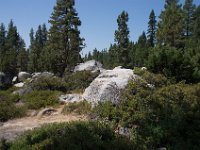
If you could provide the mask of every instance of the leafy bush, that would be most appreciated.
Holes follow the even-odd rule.
[[[42,76],[38,78],[29,83],[29,85],[32,89],[37,90],[48,90],[57,91],[61,91],[65,92],[68,91],[68,86],[64,81],[63,82],[61,78],[57,77],[50,77],[46,76]]]
[[[6,120],[11,119],[21,117],[25,115],[26,109],[24,106],[16,106],[15,103],[18,99],[18,96],[10,94],[8,91],[0,91],[0,121],[8,121]]]
[[[142,68],[135,67],[134,69],[134,73],[142,77],[142,79],[144,79],[148,84],[152,84],[156,86],[157,87],[159,87],[167,85],[169,81],[167,79],[164,75],[160,74],[155,74],[150,72],[146,70],[140,69]]]
[[[62,78],[56,77],[47,77],[43,76],[36,79],[29,83],[29,85],[32,89],[37,90],[44,90],[61,91],[67,93],[77,92],[78,93],[83,92],[86,87],[88,87],[91,82],[96,78],[99,73],[92,73],[89,71],[80,71],[82,72],[78,72],[67,75],[65,75],[64,80]]]
[[[69,75],[66,75],[64,78],[66,83],[67,83],[70,90],[70,91],[74,92],[78,92],[79,93],[84,91],[90,84],[99,74],[99,72],[91,73],[93,72],[87,71],[79,71],[81,72],[76,72]]]
[[[80,115],[83,114],[89,114],[87,113],[91,112],[92,106],[91,108],[91,104],[84,100],[84,101],[79,102],[75,102],[66,104],[64,108],[63,109],[62,113],[67,114],[72,113],[76,113]]]
[[[113,149],[116,150],[120,150],[124,149],[128,150],[132,150],[133,148],[130,141],[128,139],[116,136],[111,128],[107,125],[101,123],[93,122],[72,122],[70,123],[66,123],[54,124],[46,125],[42,127],[26,133],[12,143],[11,147],[9,148],[10,150],[23,149],[29,150],[34,149],[47,150],[45,149],[64,150],[92,150],[96,149],[107,150]]]
[[[39,109],[43,107],[52,106],[58,103],[58,97],[60,93],[61,92],[53,91],[33,91],[32,93],[26,94],[23,98],[23,100],[29,109]]]
[[[121,126],[129,128],[132,130],[131,137],[132,140],[137,147],[138,150],[143,149],[156,149],[160,147],[167,147],[167,149],[199,149],[200,145],[199,141],[200,135],[200,128],[199,124],[200,120],[200,110],[199,112],[200,104],[200,84],[192,85],[188,85],[182,82],[177,84],[167,85],[164,87],[156,88],[152,89],[148,88],[141,83],[134,82],[130,82],[126,89],[122,92],[122,100],[120,104],[115,106],[110,104],[102,104],[103,108],[98,106],[94,109],[98,115],[102,118],[107,118],[111,121],[121,125]]]

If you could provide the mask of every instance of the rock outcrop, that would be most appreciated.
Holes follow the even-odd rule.
[[[82,97],[82,95],[80,94],[65,94],[67,95],[62,95],[59,97],[59,101],[67,103],[68,102],[78,102],[82,100],[83,100]]]
[[[126,87],[128,83],[129,80],[134,79],[137,77],[133,72],[133,70],[129,69],[123,69],[120,67],[116,67],[115,69],[111,70],[106,70],[101,73],[90,85],[85,91],[83,94],[83,99],[84,99],[94,104],[105,101],[110,101],[114,103],[118,103],[119,101],[120,95],[120,91]]]
[[[31,77],[31,74],[27,72],[19,72],[18,75],[18,80],[19,82],[23,82],[27,79]]]
[[[81,63],[75,67],[74,72],[81,71],[85,71],[83,70],[94,72],[98,71],[102,71],[103,70],[102,65],[101,63],[95,60],[91,60],[84,63]]]

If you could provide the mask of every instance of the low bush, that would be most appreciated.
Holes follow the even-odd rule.
[[[48,106],[52,106],[56,105],[59,101],[58,102],[58,97],[60,94],[60,92],[56,91],[51,91],[47,90],[49,91],[34,91],[30,93],[23,96],[23,98],[22,98],[26,105],[29,109],[38,109],[43,108]]]
[[[148,71],[144,69],[144,70],[140,68],[136,67],[134,69],[134,73],[142,77],[142,79],[143,79],[149,84],[156,85],[154,86],[158,87],[164,86],[170,83],[164,75],[160,74],[155,74]]]
[[[66,83],[67,83],[70,90],[70,91],[78,93],[82,93],[90,84],[99,74],[99,72],[91,73],[93,72],[87,71],[79,71],[81,72],[76,72],[69,75],[66,75],[64,78]]]
[[[31,88],[35,90],[47,90],[58,91],[62,91],[64,92],[68,91],[68,86],[64,81],[63,82],[61,78],[57,77],[50,77],[43,76],[36,78],[36,79],[29,83],[28,83]]]
[[[108,150],[112,149],[116,150],[120,150],[124,149],[129,150],[133,150],[134,148],[129,140],[125,138],[118,136],[115,135],[112,129],[108,125],[100,123],[94,122],[72,122],[70,123],[66,123],[54,124],[46,125],[42,127],[26,133],[12,143],[9,149],[12,150],[19,150],[24,149],[28,150],[35,149],[44,150],[48,149],[59,150],[95,150],[93,149],[100,150]]]
[[[18,99],[19,97],[15,95],[13,95],[7,91],[0,91],[0,121],[6,121],[10,119],[21,117],[25,115],[26,109],[24,106],[16,106],[15,103],[20,99]]]
[[[84,101],[79,102],[75,102],[66,104],[64,108],[63,109],[62,113],[67,114],[72,113],[76,113],[80,115],[82,114],[86,114],[90,113],[92,109],[91,104],[84,100]]]
[[[28,84],[32,89],[37,90],[46,90],[57,91],[61,91],[67,93],[80,93],[84,91],[89,85],[98,75],[99,74],[98,72],[94,73],[93,73],[89,71],[79,71],[81,72],[77,72],[70,74],[64,76],[64,79],[57,77],[47,77],[43,76],[36,79],[29,83]]]
[[[156,149],[160,147],[165,147],[168,149],[191,149],[195,150],[199,149],[200,145],[199,141],[200,135],[200,128],[199,124],[200,120],[200,110],[199,112],[200,104],[200,84],[190,85],[186,84],[183,82],[164,86],[152,89],[147,87],[142,83],[132,81],[122,93],[122,99],[120,104],[116,106],[108,103],[102,104],[101,103],[102,107],[96,106],[98,107],[94,109],[100,118],[100,119],[107,118],[112,122],[119,124],[124,127],[131,129],[131,135],[130,137],[134,143],[137,147],[136,150],[145,149]]]

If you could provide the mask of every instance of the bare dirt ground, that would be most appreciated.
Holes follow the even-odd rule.
[[[26,117],[18,119],[11,120],[1,124],[0,127],[0,139],[3,138],[8,140],[12,140],[14,139],[23,133],[24,131],[31,130],[34,128],[39,127],[44,124],[53,123],[58,122],[56,123],[63,122],[78,121],[82,121],[87,120],[87,117],[82,115],[78,115],[74,114],[64,115],[60,113],[62,109],[63,108],[57,108],[55,112],[50,115],[37,115],[33,117]]]

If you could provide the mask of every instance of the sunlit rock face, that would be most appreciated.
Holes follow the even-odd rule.
[[[83,94],[83,99],[95,104],[96,103],[106,101],[110,101],[114,103],[118,103],[119,101],[120,95],[120,91],[126,87],[128,83],[128,81],[136,78],[137,77],[133,72],[133,70],[129,69],[123,69],[120,67],[116,67],[115,69],[111,70],[106,70],[101,73],[90,85],[85,91]]]

